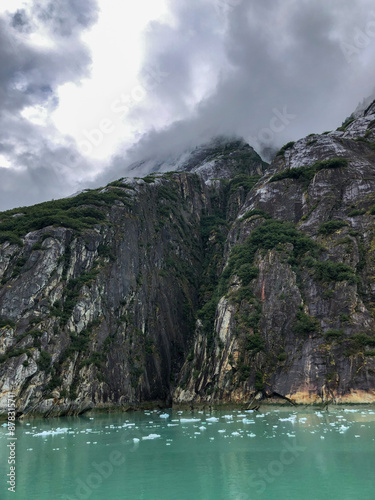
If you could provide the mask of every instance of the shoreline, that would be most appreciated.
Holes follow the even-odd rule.
[[[222,411],[226,410],[231,411],[237,410],[242,411],[251,410],[249,404],[237,403],[198,404],[194,405],[188,404],[166,404],[162,405],[161,402],[145,403],[138,405],[121,406],[96,407],[80,412],[63,412],[60,414],[48,415],[38,412],[22,415],[16,418],[17,421],[25,421],[35,419],[51,419],[69,417],[75,417],[122,413],[136,413],[146,411],[164,410],[177,411],[187,411],[191,412],[200,411]],[[332,404],[320,403],[298,404],[267,402],[263,402],[258,404],[256,408],[252,410],[256,412],[261,412],[266,409],[269,410],[275,409],[279,410],[290,410],[294,409],[295,411],[306,410],[325,411],[345,409],[357,409],[375,409],[375,402],[351,403],[338,403]],[[7,418],[6,415],[0,415],[0,423],[6,422]]]

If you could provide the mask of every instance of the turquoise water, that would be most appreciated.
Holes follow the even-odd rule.
[[[155,411],[28,421],[17,423],[16,438],[16,495],[7,491],[6,475],[9,471],[6,427],[0,427],[0,458],[1,498],[52,500],[102,499],[167,500],[218,500],[223,499],[248,500],[256,498],[273,499],[374,499],[375,492],[375,411],[371,409],[338,409],[327,412],[281,408],[264,410],[260,412],[229,411],[197,412]]]

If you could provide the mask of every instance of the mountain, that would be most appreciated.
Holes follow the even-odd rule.
[[[174,171],[152,173],[141,179],[123,178],[99,189],[86,191],[69,198],[0,213],[0,353],[0,412],[6,415],[8,391],[15,392],[18,416],[37,415],[52,416],[78,414],[90,409],[135,408],[175,405],[208,405],[259,401],[303,403],[365,403],[375,401],[375,102],[333,132],[310,136],[284,146],[269,166],[241,139],[217,138],[176,160]]]

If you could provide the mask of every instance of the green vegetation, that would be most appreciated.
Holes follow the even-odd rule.
[[[286,352],[282,352],[277,356],[277,360],[281,362],[284,362],[287,358],[287,354]]]
[[[15,326],[15,322],[12,320],[6,318],[0,317],[0,328],[8,327],[9,328],[14,328]]]
[[[228,185],[228,194],[229,196],[236,192],[241,186],[246,192],[250,191],[254,187],[261,177],[260,175],[251,176],[244,174],[239,174],[231,179]]]
[[[349,217],[353,217],[363,215],[367,212],[366,211],[365,209],[352,209],[348,214]]]
[[[31,249],[33,251],[39,250],[43,250],[42,243],[40,242],[38,242],[34,244]]]
[[[155,181],[155,177],[151,175],[149,175],[145,177],[144,176],[143,181],[149,184],[154,183]]]
[[[242,382],[246,381],[250,376],[251,374],[251,367],[243,362],[243,359],[242,359],[237,362],[237,367],[239,374],[239,381]]]
[[[24,348],[18,348],[12,347],[4,354],[0,355],[0,363],[2,363],[9,359],[9,358],[18,357],[24,354],[30,354],[29,350]]]
[[[353,269],[348,265],[341,263],[337,263],[330,261],[314,261],[314,270],[316,278],[324,282],[337,281],[346,281],[350,284],[355,284],[358,280]]]
[[[178,196],[176,190],[177,190],[177,186],[174,182],[173,184],[169,183],[169,184],[159,186],[158,189],[157,194],[158,200],[166,200],[174,202],[178,202]]]
[[[284,156],[285,151],[292,148],[295,143],[295,141],[291,141],[287,143],[277,152],[276,156]]]
[[[23,268],[27,261],[28,260],[27,257],[20,257],[16,260],[12,273],[12,278],[18,277],[20,273],[22,268]]]
[[[272,176],[269,182],[273,182],[278,181],[285,179],[295,179],[304,183],[306,187],[309,183],[320,170],[342,168],[348,166],[348,161],[343,158],[335,158],[329,160],[319,161],[310,166],[305,166],[287,169]]]
[[[56,301],[53,305],[51,312],[52,316],[60,317],[60,323],[62,326],[66,325],[71,316],[79,297],[81,288],[85,285],[89,286],[96,278],[100,271],[96,269],[93,269],[83,274],[77,278],[70,279],[66,285],[64,292],[65,296],[64,298],[64,302]]]
[[[257,332],[253,334],[248,334],[246,337],[246,345],[245,347],[247,351],[251,351],[254,355],[257,352],[263,351],[265,346],[264,345],[264,341],[260,333],[258,332]]]
[[[253,209],[248,211],[244,214],[243,219],[247,219],[256,216],[262,217],[266,219],[270,219],[271,217],[270,215],[263,210],[259,209]]]
[[[375,336],[364,333],[358,333],[348,338],[344,341],[347,348],[344,352],[344,355],[349,356],[356,355],[360,352],[367,356],[372,356],[373,350],[365,351],[366,347],[375,348]]]
[[[37,361],[38,366],[39,370],[47,372],[50,368],[52,356],[48,352],[44,351],[42,351]]]
[[[258,268],[252,266],[248,263],[244,263],[238,268],[237,273],[237,274],[241,280],[242,284],[242,286],[246,287],[252,280],[258,276],[259,272]]]
[[[41,229],[48,226],[66,227],[78,231],[91,227],[94,225],[102,223],[106,220],[106,214],[103,210],[108,206],[113,204],[116,200],[120,200],[126,203],[129,196],[124,190],[113,188],[106,188],[106,190],[100,189],[87,191],[71,198],[67,198],[41,203],[33,206],[17,208],[0,213],[1,220],[0,225],[0,243],[7,241],[13,243],[20,244],[23,236],[29,232]]]
[[[221,288],[223,292],[227,289],[229,278],[235,274],[242,273],[248,285],[250,279],[256,278],[255,269],[251,266],[256,253],[259,249],[268,250],[290,243],[294,246],[291,252],[293,260],[299,260],[302,256],[308,252],[315,255],[319,247],[311,239],[295,229],[294,224],[277,220],[266,220],[264,223],[256,228],[247,239],[244,244],[236,246],[232,249],[228,263],[222,275]],[[246,268],[241,266],[247,265]]]
[[[309,146],[310,146],[316,143],[317,141],[317,139],[314,139],[307,141],[306,145]]]
[[[325,332],[324,336],[327,341],[341,340],[342,338],[345,334],[343,330],[333,329],[331,329],[326,332]]]
[[[226,236],[228,229],[228,225],[224,218],[224,211],[219,208],[220,206],[218,200],[213,198],[212,203],[215,210],[215,215],[209,215],[201,217],[201,225],[200,230],[203,248],[205,249],[204,259],[202,267],[204,270],[201,277],[200,284],[201,307],[197,314],[198,318],[202,321],[203,330],[207,337],[209,347],[213,347],[214,323],[215,315],[217,306],[220,296],[218,292],[218,284],[219,276],[223,262],[223,253]]]
[[[350,316],[348,314],[340,313],[339,316],[339,320],[342,322],[349,322],[350,320]]]
[[[264,379],[263,374],[259,371],[258,370],[255,374],[255,389],[258,391],[263,391],[264,389]]]
[[[100,352],[93,352],[87,359],[83,360],[80,364],[80,368],[84,367],[85,366],[89,366],[93,365],[94,366],[98,369],[100,370],[102,367],[106,357],[104,353]]]
[[[294,325],[294,331],[297,336],[303,337],[307,337],[309,334],[317,332],[320,330],[320,326],[318,320],[315,318],[302,312],[303,311],[298,311],[296,315],[296,319]]]
[[[54,370],[53,369],[52,375],[50,380],[47,384],[45,388],[45,391],[48,393],[46,394],[50,394],[53,390],[62,385],[62,379],[58,376]]]
[[[110,245],[103,244],[99,244],[97,251],[99,257],[108,258],[113,261],[115,258],[111,251],[111,249]]]
[[[157,213],[159,217],[164,218],[168,217],[172,213],[176,213],[176,209],[175,206],[178,201],[177,184],[173,181],[169,181],[168,184],[158,186],[157,191]]]
[[[345,130],[348,126],[349,125],[353,122],[354,122],[354,117],[351,115],[345,119],[341,126],[336,129],[338,131],[345,131]]]
[[[347,226],[347,222],[340,220],[333,220],[321,224],[318,230],[318,234],[327,235],[329,235],[346,226]]]
[[[121,178],[108,184],[108,186],[123,188],[132,190],[136,190],[135,189],[133,186],[122,181],[123,178]]]

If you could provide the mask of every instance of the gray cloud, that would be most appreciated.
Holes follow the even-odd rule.
[[[97,9],[95,1],[61,0],[52,2],[34,2],[29,10],[24,10],[0,16],[0,152],[10,158],[11,168],[4,168],[0,163],[0,210],[13,206],[29,204],[69,194],[83,175],[89,176],[90,168],[86,160],[78,154],[74,141],[70,138],[61,136],[48,120],[48,113],[54,110],[58,104],[57,87],[67,82],[77,81],[84,76],[89,76],[90,55],[87,48],[80,39],[81,31],[96,22]],[[28,43],[27,36],[41,26],[47,31],[48,37],[56,42],[52,47],[39,47]],[[29,107],[37,107],[47,113],[47,125],[25,119],[23,114]]]
[[[146,35],[147,51],[145,67],[154,63],[169,77],[149,93],[147,104],[133,109],[132,116],[136,119],[146,121],[166,110],[175,110],[178,119],[162,130],[151,129],[130,149],[121,152],[113,161],[111,168],[101,177],[102,181],[125,174],[124,164],[149,157],[162,157],[205,141],[216,134],[241,135],[259,151],[273,150],[289,140],[295,140],[310,133],[336,128],[353,111],[360,100],[371,93],[375,84],[373,64],[375,52],[375,9],[372,0],[277,0],[260,2],[256,0],[229,0],[224,11],[226,18],[224,23],[218,6],[225,6],[221,0],[199,1],[179,0],[169,2],[174,22],[172,26],[154,23]],[[197,69],[204,65],[217,75],[217,81],[210,94],[192,108],[186,104],[191,97]],[[358,38],[360,31],[366,35],[364,41]]]
[[[79,35],[96,21],[98,13],[94,0],[35,0],[30,8],[0,18],[0,153],[12,159],[12,168],[0,168],[0,208],[27,204],[66,195],[80,188],[99,185],[129,173],[129,165],[145,158],[160,162],[167,156],[171,163],[178,154],[218,135],[242,136],[260,152],[272,151],[289,140],[295,140],[310,133],[336,128],[355,108],[358,102],[371,93],[375,84],[373,65],[375,53],[375,8],[372,0],[194,0],[169,0],[170,22],[152,22],[145,35],[143,69],[138,76],[146,89],[146,98],[140,103],[134,103],[127,119],[138,129],[140,138],[132,147],[120,149],[104,171],[92,182],[95,165],[78,154],[73,138],[60,136],[50,123],[45,126],[25,120],[22,114],[29,106],[40,106],[49,114],[58,104],[56,89],[66,82],[75,82],[89,74],[90,54]],[[55,44],[53,48],[39,48],[26,43],[26,37],[37,29],[38,23],[42,24]],[[155,85],[146,85],[150,68],[156,68],[162,77]],[[151,161],[142,167],[150,168]]]

